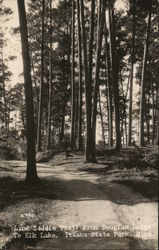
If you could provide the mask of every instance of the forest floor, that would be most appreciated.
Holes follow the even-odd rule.
[[[158,176],[156,168],[142,164],[139,167],[132,157],[109,155],[97,156],[98,164],[83,164],[83,156],[76,154],[69,158],[65,159],[64,154],[59,154],[46,163],[38,163],[38,174],[42,181],[39,186],[30,189],[24,186],[24,181],[26,169],[26,162],[22,161],[1,161],[0,166],[0,248],[9,249],[57,249],[93,249],[122,250],[157,249],[158,209],[157,197],[158,193]]]

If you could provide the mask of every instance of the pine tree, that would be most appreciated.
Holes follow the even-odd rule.
[[[86,127],[85,146],[85,162],[89,162],[90,158],[91,142],[91,88],[90,84],[88,80],[88,71],[87,52],[87,46],[86,37],[85,24],[84,11],[84,7],[83,0],[80,0],[80,4],[81,22],[82,40],[83,58],[84,77],[85,91],[86,110]]]
[[[96,132],[96,123],[97,105],[97,99],[99,88],[98,84],[99,80],[100,62],[101,50],[102,44],[103,32],[105,16],[105,1],[103,0],[101,0],[99,4],[98,15],[97,34],[98,34],[97,37],[96,56],[95,75],[94,83],[93,98],[92,117],[92,133],[91,156],[91,160],[94,161],[95,161],[95,150]]]
[[[146,70],[148,55],[148,51],[150,35],[151,21],[151,17],[152,5],[149,7],[148,16],[147,32],[146,36],[144,50],[143,62],[142,71],[141,88],[140,105],[140,132],[139,137],[140,135],[139,142],[140,146],[144,146],[144,127],[145,105],[145,82]]]
[[[50,149],[51,145],[51,116],[52,118],[51,114],[52,100],[52,0],[50,0],[50,35],[49,33],[50,39],[50,63],[49,68],[50,66],[49,73],[49,94],[48,111],[48,121],[47,138],[47,149]]]
[[[114,17],[114,7],[110,0],[108,2],[109,21],[109,25],[110,43],[110,55],[111,59],[112,75],[112,79],[114,98],[114,104],[115,122],[115,133],[116,141],[115,148],[118,149],[120,148],[121,144],[120,126],[120,122],[119,103],[119,85],[118,80],[119,62],[119,58],[116,49],[116,35]]]
[[[81,39],[81,34],[80,17],[80,9],[79,0],[76,1],[77,16],[77,20],[78,38],[78,136],[78,140],[77,144],[78,150],[81,150],[82,148],[82,58]]]
[[[31,70],[30,61],[29,50],[28,37],[27,24],[25,8],[24,0],[17,0],[18,6],[18,8],[20,27],[21,40],[22,48],[23,65],[24,69],[24,77],[25,95],[26,109],[27,129],[27,169],[26,180],[26,184],[30,185],[35,184],[38,180],[36,167],[35,150],[35,137],[34,120],[33,99],[32,87]]]
[[[133,10],[132,27],[132,38],[131,55],[131,66],[130,79],[129,100],[129,127],[128,136],[129,134],[128,141],[128,145],[131,146],[132,132],[132,110],[133,94],[133,83],[134,75],[133,77],[134,73],[134,59],[135,43],[135,25],[136,13],[135,15],[136,9],[136,0],[134,0],[132,4],[133,6],[132,5]]]
[[[42,113],[43,103],[43,99],[44,77],[44,27],[45,11],[45,0],[42,0],[42,30],[41,47],[41,73],[40,88],[39,99],[38,116],[38,120],[37,137],[37,150],[40,151],[41,151],[41,134],[42,118]]]
[[[74,149],[75,143],[75,75],[74,71],[75,65],[75,4],[74,0],[72,0],[72,46],[71,61],[72,59],[71,68],[71,148]]]

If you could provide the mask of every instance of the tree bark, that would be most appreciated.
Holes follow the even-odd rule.
[[[71,149],[73,149],[75,145],[75,82],[74,84],[75,78],[74,74],[75,54],[75,4],[74,0],[72,0],[72,54],[71,71]]]
[[[104,46],[105,50],[106,61],[107,71],[107,76],[108,86],[107,84],[108,92],[108,108],[109,122],[108,127],[109,125],[108,130],[109,146],[112,147],[113,145],[113,117],[112,100],[112,90],[111,73],[111,65],[110,58],[109,47],[107,39],[106,21],[106,17],[105,19],[104,31],[105,43],[105,48]]]
[[[157,116],[157,133],[156,144],[158,147],[157,152],[159,155],[159,88],[157,84],[156,89],[157,87],[156,92],[156,102]]]
[[[62,119],[61,124],[60,137],[60,141],[61,143],[64,137],[64,134],[65,120],[66,104],[66,102],[64,102],[62,106]]]
[[[77,8],[77,20],[78,38],[78,127],[77,144],[78,150],[81,150],[82,148],[82,59],[81,42],[82,42],[81,37],[80,17],[80,9],[79,0],[77,0],[76,4]]]
[[[39,94],[37,89],[37,85],[35,73],[34,66],[34,62],[32,53],[30,50],[30,53],[31,67],[34,80],[33,81],[35,89],[35,91],[37,99],[37,109],[38,111],[39,99]]]
[[[155,102],[154,93],[153,78],[152,72],[150,72],[150,78],[151,84],[152,98],[152,144],[154,144],[155,140]]]
[[[147,115],[146,119],[147,129],[147,142],[149,145],[150,141],[150,95],[149,97],[150,93],[148,93],[147,96],[147,105],[148,103],[147,108]]]
[[[109,25],[110,43],[110,52],[112,71],[112,81],[114,97],[114,104],[115,122],[115,133],[116,139],[115,148],[118,149],[121,147],[121,141],[120,126],[120,122],[119,97],[119,87],[118,78],[119,64],[119,60],[116,49],[116,37],[115,32],[114,15],[113,6],[111,6],[111,4],[110,0],[109,1],[108,5],[109,19]]]
[[[126,110],[126,106],[127,92],[126,93],[124,96],[124,91],[123,82],[121,69],[120,68],[120,72],[121,86],[122,92],[123,102],[123,106],[121,120],[121,134],[123,138],[123,146],[125,143],[127,147],[127,123],[126,119],[127,117]],[[125,133],[125,139],[124,136],[124,131]],[[125,130],[124,128],[125,126]]]
[[[49,94],[48,111],[48,121],[47,138],[47,149],[49,150],[51,147],[51,116],[52,118],[51,114],[52,100],[52,0],[50,0],[50,32],[49,36],[50,40],[50,62],[48,63],[50,63],[49,67],[50,65],[49,74]]]
[[[43,0],[42,3],[42,32],[41,49],[41,78],[40,85],[39,102],[38,117],[37,140],[37,150],[40,151],[41,151],[41,130],[42,118],[42,114],[43,98],[43,84],[44,78],[43,80],[44,76],[44,26],[45,10],[45,0]]]
[[[94,27],[95,11],[95,0],[91,0],[91,8],[90,23],[90,27],[89,42],[89,53],[88,58],[89,56],[88,61],[89,65],[88,66],[89,70],[88,68],[89,74],[88,72],[89,76],[89,82],[91,90],[92,90],[92,78],[93,64],[92,66],[93,58],[93,51],[94,35]],[[90,110],[92,110],[92,102],[91,100],[91,105]]]
[[[80,6],[81,22],[82,40],[83,58],[84,78],[85,88],[85,92],[86,110],[86,126],[85,145],[85,162],[88,162],[90,159],[90,155],[91,137],[91,88],[90,84],[88,80],[88,69],[87,56],[87,52],[86,33],[85,28],[84,11],[84,7],[83,0],[80,0]]]
[[[144,146],[144,129],[145,111],[145,82],[146,70],[148,54],[149,42],[150,37],[151,21],[151,8],[153,7],[150,7],[148,15],[148,19],[147,32],[145,42],[144,51],[143,62],[142,71],[141,86],[140,103],[140,116],[139,133],[139,144],[140,146]]]
[[[24,74],[25,97],[26,106],[26,110],[27,138],[27,167],[26,180],[26,184],[30,185],[35,184],[38,180],[36,167],[35,146],[35,137],[34,120],[33,99],[32,86],[31,71],[30,60],[29,51],[28,36],[27,27],[26,14],[25,9],[24,0],[17,0],[18,6],[19,17],[20,27],[21,40],[22,48],[23,66]]]
[[[103,142],[103,146],[105,149],[105,138],[104,125],[103,116],[101,104],[101,100],[100,89],[99,90],[99,95],[98,93],[99,101],[99,108],[101,120],[102,134]]]
[[[128,146],[131,146],[132,132],[132,110],[133,94],[133,81],[134,77],[133,79],[134,71],[134,58],[135,42],[135,28],[136,14],[135,16],[136,8],[136,0],[134,0],[133,3],[133,18],[132,33],[132,37],[131,54],[131,64],[130,77],[130,81],[129,98],[129,124],[128,141]]]
[[[100,0],[98,12],[98,16],[97,33],[97,39],[96,56],[95,75],[94,83],[93,96],[92,116],[92,134],[91,153],[91,161],[96,161],[95,157],[95,153],[96,127],[96,122],[97,104],[97,99],[99,87],[99,81],[100,63],[101,49],[102,45],[103,31],[104,24],[105,10],[105,4],[106,4],[105,0]]]

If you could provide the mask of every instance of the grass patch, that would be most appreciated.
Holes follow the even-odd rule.
[[[143,181],[127,180],[118,180],[113,182],[124,185],[131,188],[132,189],[137,193],[139,193],[143,195],[145,197],[151,199],[149,198],[154,198],[158,196],[158,182],[157,180],[149,181]]]

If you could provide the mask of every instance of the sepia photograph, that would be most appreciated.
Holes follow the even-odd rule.
[[[159,0],[0,0],[0,249],[7,250],[158,250],[158,178],[159,156]]]

